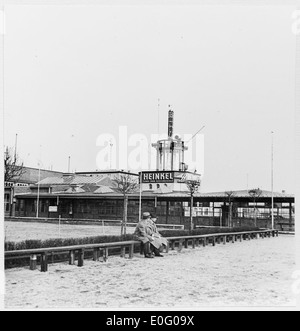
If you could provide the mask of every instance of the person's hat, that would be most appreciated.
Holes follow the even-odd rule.
[[[149,212],[144,212],[143,214],[143,218],[147,218],[151,216]]]

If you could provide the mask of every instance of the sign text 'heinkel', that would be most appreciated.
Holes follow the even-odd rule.
[[[174,173],[172,172],[166,172],[164,171],[160,172],[156,171],[154,172],[143,172],[141,173],[142,179],[142,183],[174,183]]]

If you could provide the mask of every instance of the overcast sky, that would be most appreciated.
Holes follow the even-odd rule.
[[[6,22],[4,76],[5,89],[4,116],[4,145],[14,146],[16,133],[18,136],[18,153],[27,166],[37,167],[39,158],[44,168],[62,171],[68,171],[68,156],[71,155],[71,170],[92,171],[97,169],[96,158],[100,148],[96,146],[97,137],[104,133],[111,133],[118,139],[119,126],[128,126],[128,136],[137,133],[144,133],[150,140],[150,135],[167,130],[167,111],[170,103],[175,113],[175,132],[182,134],[194,134],[205,124],[203,132],[205,138],[204,171],[202,192],[244,189],[256,187],[271,189],[271,131],[274,131],[274,158],[275,190],[293,193],[295,189],[295,144],[294,140],[295,100],[295,54],[296,38],[291,31],[293,7],[273,6],[264,7],[236,6],[143,6],[5,6]],[[160,120],[158,126],[158,99],[160,99]]]

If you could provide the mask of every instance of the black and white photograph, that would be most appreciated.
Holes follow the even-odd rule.
[[[2,179],[1,183],[0,240],[0,310],[10,311],[73,310],[90,310],[114,312],[102,325],[140,327],[162,325],[196,326],[191,314],[179,315],[173,318],[153,317],[148,321],[137,318],[122,319],[117,313],[139,311],[160,312],[218,310],[298,310],[300,295],[300,269],[296,222],[300,206],[296,197],[300,191],[300,6],[298,1],[143,0],[14,1],[6,0],[0,5],[0,70]]]

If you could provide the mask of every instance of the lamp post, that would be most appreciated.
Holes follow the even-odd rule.
[[[273,149],[274,145],[274,141],[273,137],[274,133],[273,130],[271,133],[272,137],[271,158],[271,189],[272,193],[271,198],[271,211],[272,227],[272,231],[274,228],[274,171],[273,167],[274,159],[274,153]]]
[[[40,161],[39,163],[39,170],[38,181],[38,185],[37,200],[37,205],[36,214],[36,218],[40,217],[39,216],[39,200],[40,196],[39,198],[40,194],[40,175],[41,171],[40,166]]]

